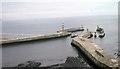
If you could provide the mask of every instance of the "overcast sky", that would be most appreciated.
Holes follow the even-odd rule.
[[[118,1],[120,0],[3,0],[2,3],[2,9],[3,19],[9,20],[16,19],[23,19],[40,18],[48,18],[65,17],[82,16],[86,16],[101,15],[117,15],[118,7],[117,9],[118,5]]]

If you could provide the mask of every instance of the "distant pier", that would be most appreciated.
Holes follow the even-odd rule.
[[[93,37],[93,36],[92,32],[86,31],[88,32],[85,32],[82,36],[83,38],[87,38],[88,39],[92,37]]]
[[[118,63],[117,59],[111,57],[111,56],[104,52],[104,50],[99,47],[99,46],[92,42],[88,39],[83,37],[78,36],[72,39],[72,44],[74,45],[81,50],[82,50],[85,55],[97,66],[104,69],[118,69]]]
[[[64,29],[65,32],[75,32],[80,31],[84,31],[83,25],[80,27],[76,28],[72,28]],[[63,31],[61,30],[59,31],[57,32],[59,32]],[[63,24],[63,26],[64,26],[64,25]]]
[[[65,31],[70,32],[82,31],[84,31],[84,29],[80,27],[76,28],[73,28],[65,29]]]

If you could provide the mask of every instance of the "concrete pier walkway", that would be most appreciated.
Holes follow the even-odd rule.
[[[21,37],[13,39],[2,40],[0,43],[0,44],[5,45],[3,44],[8,44],[22,42],[31,41],[35,40],[46,39],[56,38],[68,36],[71,34],[67,32],[58,32],[60,33],[55,33],[47,35],[40,35],[28,37]]]
[[[92,32],[87,32],[89,31],[85,32],[82,36],[83,38],[87,38],[88,39],[92,37],[93,36]]]
[[[73,38],[72,40],[72,44],[74,44],[77,48],[81,49],[86,56],[96,65],[99,67],[105,68],[106,69],[106,68],[109,69],[117,69],[118,67],[118,63],[117,59],[112,58],[112,57],[105,52],[104,51],[103,49],[102,49],[97,45],[89,40],[89,39],[81,37],[78,36],[78,37]]]
[[[80,31],[84,31],[84,28],[79,27],[77,28],[72,28],[64,29],[64,31],[69,32],[75,32]],[[63,31],[61,30],[59,31],[57,32],[59,32]]]

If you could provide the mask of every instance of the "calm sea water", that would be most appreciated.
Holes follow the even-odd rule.
[[[48,34],[55,33],[56,31],[61,29],[61,24],[63,23],[65,24],[65,28],[75,27],[79,27],[82,25],[86,28],[93,32],[95,31],[97,25],[104,28],[106,34],[104,38],[91,38],[91,40],[97,44],[102,48],[109,54],[112,56],[116,57],[117,56],[113,54],[116,53],[118,49],[118,21],[117,16],[87,16],[85,17],[78,17],[60,18],[55,18],[37,19],[24,20],[16,21],[3,21],[3,38],[13,38],[18,37],[36,35],[41,34]],[[15,66],[20,63],[22,63],[26,61],[33,60],[42,62],[42,66],[45,66],[54,64],[61,63],[65,62],[66,58],[70,56],[74,56],[74,57],[78,56],[76,49],[71,46],[71,38],[69,37],[64,37],[66,38],[61,38],[48,40],[33,42],[18,44],[3,46],[2,49],[2,61],[3,66]],[[76,32],[79,34],[82,32]]]

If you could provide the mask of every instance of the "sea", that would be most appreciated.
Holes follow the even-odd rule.
[[[100,15],[98,16],[82,16],[68,17],[50,18],[42,18],[34,19],[16,20],[10,20],[12,21],[3,20],[2,25],[2,39],[13,39],[19,37],[29,37],[35,35],[45,35],[55,33],[59,30],[61,30],[61,26],[63,22],[66,29],[67,28],[74,28],[81,27],[82,24],[84,28],[86,28],[85,29],[84,33],[86,30],[87,29],[92,32],[95,32],[97,27],[98,26],[103,28],[105,33],[105,37],[103,38],[98,38],[100,37],[94,38],[95,37],[90,38],[90,40],[101,47],[106,52],[111,56],[116,58],[117,56],[118,55],[114,54],[118,52],[118,19],[117,15]],[[3,45],[0,49],[1,50],[2,48],[2,66],[5,67],[11,67],[16,66],[21,63],[32,60],[41,62],[42,63],[41,67],[43,66],[47,66],[56,64],[60,63],[64,63],[67,57],[77,57],[79,51],[71,45],[71,40],[72,40],[70,36],[68,36],[68,37],[52,39],[36,41],[36,42],[21,43],[17,44]],[[72,34],[76,34],[80,35],[84,32],[80,31],[79,32],[75,32]]]

